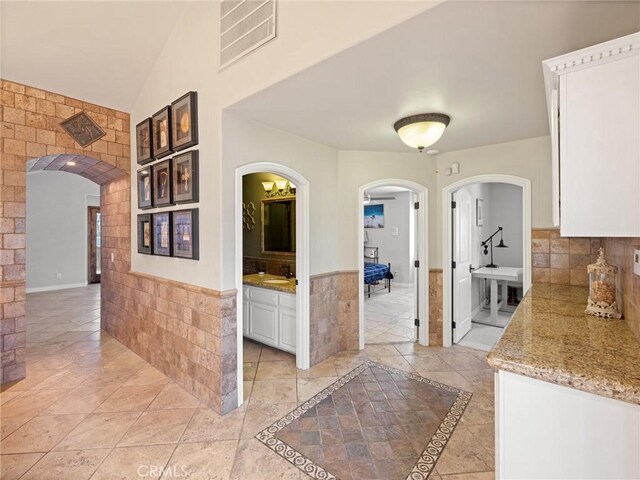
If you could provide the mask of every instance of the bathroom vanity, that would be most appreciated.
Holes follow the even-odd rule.
[[[640,479],[640,345],[624,320],[609,320],[584,315],[588,292],[586,287],[536,284],[532,286],[518,307],[501,338],[488,356],[488,363],[497,370],[495,376],[496,446],[496,479],[528,478],[585,479]]]
[[[296,350],[296,311],[295,278],[288,279],[283,276],[251,274],[243,276],[243,335],[248,338],[275,348],[295,354]]]

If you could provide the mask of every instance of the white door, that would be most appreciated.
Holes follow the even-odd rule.
[[[469,193],[463,188],[453,193],[453,199],[455,203],[453,210],[453,259],[456,267],[452,268],[453,288],[453,297],[452,301],[453,313],[453,321],[455,326],[452,330],[454,343],[458,343],[471,328],[471,306],[472,292],[471,288],[472,282],[470,267],[472,258],[471,253],[472,201]]]

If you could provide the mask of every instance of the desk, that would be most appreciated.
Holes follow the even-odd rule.
[[[490,280],[490,306],[491,320],[497,323],[497,317],[498,311],[502,306],[505,300],[507,293],[507,287],[508,281],[518,281],[520,276],[523,272],[522,268],[512,267],[502,267],[492,268],[482,267],[472,272],[472,276],[476,278],[484,278]],[[503,300],[498,303],[498,281],[500,281],[503,289]]]

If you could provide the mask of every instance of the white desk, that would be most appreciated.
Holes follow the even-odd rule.
[[[505,300],[507,293],[507,287],[508,281],[518,281],[520,276],[523,272],[522,268],[510,267],[502,267],[492,268],[482,267],[472,272],[472,276],[478,278],[485,278],[491,280],[490,287],[490,308],[491,318],[493,322],[497,322],[497,317],[498,311],[502,306]],[[503,289],[503,300],[498,303],[498,281],[500,281]]]

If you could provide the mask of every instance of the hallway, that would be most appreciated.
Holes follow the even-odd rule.
[[[364,362],[369,360],[472,392],[473,396],[430,477],[448,479],[493,479],[493,371],[487,367],[481,352],[461,347],[446,348],[426,348],[411,344],[374,346],[361,352],[339,354],[306,371],[296,370],[291,356],[251,342],[245,343],[245,405],[223,417],[202,406],[195,398],[120,343],[99,329],[99,285],[84,288],[28,295],[27,379],[4,387],[0,396],[2,437],[1,478],[6,479],[60,479],[168,478],[245,479],[303,479],[308,477],[253,437],[261,431]]]

